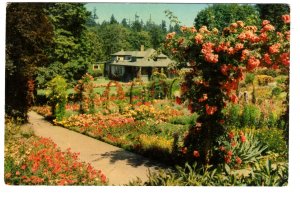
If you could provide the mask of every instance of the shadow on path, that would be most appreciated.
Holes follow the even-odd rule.
[[[119,161],[125,161],[127,165],[134,167],[144,166],[155,169],[168,168],[167,166],[158,163],[145,158],[145,157],[138,155],[132,153],[127,151],[121,150],[114,150],[116,151],[111,151],[100,154],[92,154],[92,156],[97,156],[97,158],[93,160],[93,162],[98,161],[104,158],[108,158],[110,159],[110,163],[113,164]]]

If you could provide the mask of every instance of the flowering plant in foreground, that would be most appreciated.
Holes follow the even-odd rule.
[[[5,149],[5,183],[11,185],[107,185],[107,177],[99,170],[94,169],[91,165],[83,162],[80,162],[78,158],[79,153],[72,153],[70,149],[64,152],[57,148],[57,145],[49,139],[32,136],[29,138],[20,138],[6,142]]]
[[[204,26],[198,30],[194,27],[181,27],[181,34],[169,33],[166,38],[165,47],[171,57],[180,65],[191,69],[185,76],[184,81],[181,85],[181,99],[176,99],[178,103],[188,99],[188,109],[199,114],[196,125],[190,129],[189,133],[185,138],[186,153],[196,160],[199,160],[205,163],[209,163],[214,160],[217,156],[213,148],[217,146],[218,139],[225,134],[223,109],[228,102],[238,103],[238,99],[236,92],[239,82],[244,78],[244,72],[252,72],[259,67],[266,67],[270,69],[280,69],[288,73],[289,71],[289,40],[290,36],[289,27],[289,15],[282,16],[285,26],[282,32],[276,32],[274,27],[268,20],[264,20],[261,27],[251,26],[246,26],[243,21],[237,21],[226,28],[220,33],[215,29],[211,31]]]

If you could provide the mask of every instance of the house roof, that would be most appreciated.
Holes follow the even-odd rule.
[[[127,56],[142,57],[146,58],[152,56],[150,55],[154,54],[155,50],[151,48],[148,49],[144,51],[126,51],[122,50],[118,52],[111,54],[113,56]]]
[[[168,59],[166,59],[155,61],[151,59],[142,59],[134,62],[126,61],[112,62],[111,65],[120,66],[127,66],[144,67],[168,67],[173,61],[167,58]]]
[[[155,54],[156,50],[150,48],[144,51],[126,51],[122,50],[111,55],[114,56],[126,56],[139,57],[143,59],[136,59],[136,61],[125,61],[127,60],[119,61],[114,61],[110,63],[111,65],[120,66],[126,66],[145,67],[166,67],[170,65],[173,61],[169,59],[166,55],[162,54],[157,55],[157,61],[154,61],[151,56]]]

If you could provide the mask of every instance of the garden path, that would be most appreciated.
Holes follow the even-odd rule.
[[[95,169],[99,169],[108,177],[110,185],[119,185],[128,184],[130,180],[132,180],[138,177],[143,181],[147,181],[148,170],[153,171],[166,168],[165,166],[149,160],[139,155],[126,151],[122,149],[103,142],[59,126],[55,126],[48,122],[41,116],[32,111],[28,113],[30,123],[35,135],[52,139],[62,150],[66,150],[67,148],[71,148],[71,151],[80,153],[79,158],[81,160],[90,163]]]

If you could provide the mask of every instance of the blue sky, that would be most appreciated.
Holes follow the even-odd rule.
[[[165,15],[164,10],[168,10],[172,11],[174,15],[178,17],[179,21],[181,21],[181,25],[192,26],[195,18],[198,12],[207,7],[207,4],[174,4],[147,3],[87,3],[86,6],[87,10],[92,11],[96,8],[96,12],[99,19],[96,21],[100,23],[104,20],[109,21],[112,13],[119,23],[123,18],[130,19],[130,22],[134,20],[136,14],[142,19],[144,23],[149,19],[151,14],[151,20],[155,22],[156,24],[160,24],[163,19],[169,24],[169,19]]]

